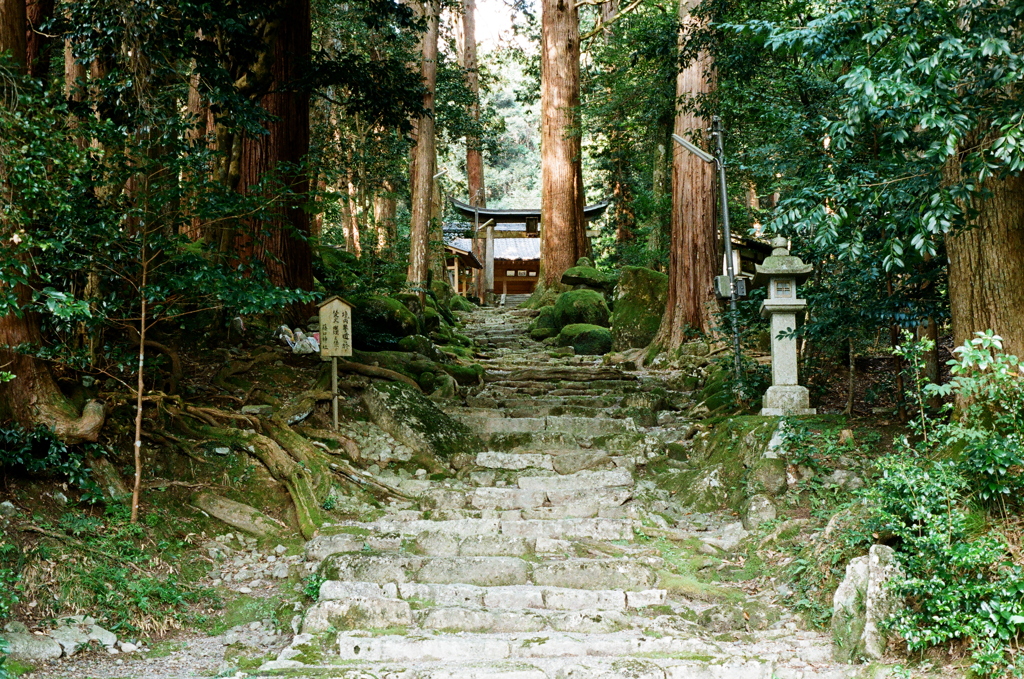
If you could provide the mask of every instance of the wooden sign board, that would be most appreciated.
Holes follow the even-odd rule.
[[[332,296],[319,305],[320,336],[321,358],[352,356],[352,337],[351,326],[352,306],[340,297]]]

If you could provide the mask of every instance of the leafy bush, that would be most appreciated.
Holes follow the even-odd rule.
[[[75,485],[84,489],[91,489],[92,484],[85,461],[86,453],[94,445],[68,446],[57,439],[51,430],[41,427],[28,431],[16,425],[8,425],[0,427],[0,467],[17,469],[32,474],[56,474],[66,476]]]
[[[896,453],[878,460],[879,478],[864,494],[873,511],[867,526],[877,536],[893,545],[906,575],[895,585],[908,606],[890,621],[891,628],[903,638],[912,652],[960,640],[968,642],[976,672],[985,676],[1003,675],[1024,676],[1024,668],[1017,665],[1015,641],[1024,623],[1024,569],[1014,563],[1004,537],[989,526],[986,514],[975,507],[1004,509],[1022,487],[1021,468],[1024,457],[1020,443],[1024,430],[1024,380],[1017,369],[1019,359],[1002,353],[1001,339],[990,332],[980,334],[954,351],[958,358],[950,362],[953,378],[948,385],[927,385],[917,390],[921,415],[918,425],[919,442],[899,438]],[[956,416],[943,423],[932,422],[925,413],[924,397],[931,394],[957,397]],[[905,346],[898,350],[918,368],[919,347]]]

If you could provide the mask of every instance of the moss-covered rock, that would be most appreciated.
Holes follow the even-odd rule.
[[[470,312],[476,310],[477,306],[460,295],[454,295],[450,302],[450,306],[453,311],[459,311]]]
[[[587,257],[579,257],[575,264],[576,267],[588,267],[593,268],[594,264],[593,260]]]
[[[648,346],[654,338],[659,328],[666,306],[668,277],[664,274],[644,267],[622,267],[614,295],[614,311],[611,316],[611,321],[613,340],[613,349],[617,351]]]
[[[443,321],[441,314],[435,309],[429,306],[423,310],[422,319],[422,326],[424,331],[429,333],[440,331]]]
[[[352,323],[354,348],[372,351],[396,348],[403,337],[417,334],[421,331],[418,319],[406,306],[396,299],[379,296],[371,296],[352,301],[354,305]]]
[[[596,268],[589,266],[575,266],[566,270],[561,277],[561,282],[566,285],[573,286],[582,286],[597,290],[604,290],[611,287],[611,279]]]
[[[420,454],[433,456],[446,462],[455,454],[475,452],[483,449],[482,442],[466,425],[451,418],[421,393],[403,383],[374,383],[363,393],[363,402],[373,421],[385,431]]]
[[[699,512],[712,511],[728,507],[739,510],[749,495],[744,481],[748,471],[760,461],[777,425],[778,418],[755,416],[721,418],[712,422],[711,428],[698,434],[690,451],[689,468],[684,470],[670,470],[659,476],[658,484],[675,493],[675,499],[683,506]]]
[[[612,340],[611,332],[607,328],[590,324],[579,323],[566,326],[559,332],[556,343],[560,346],[572,346],[576,355],[602,355],[610,351]]]
[[[764,493],[774,497],[784,494],[788,488],[786,464],[784,460],[777,458],[762,458],[754,463],[748,478],[748,486],[751,494]]]
[[[603,295],[597,291],[585,289],[567,291],[559,296],[553,308],[553,317],[554,327],[560,330],[568,325],[577,324],[587,324],[608,327],[610,313]]]
[[[399,341],[399,346],[403,351],[418,353],[433,361],[442,363],[448,362],[448,358],[428,337],[421,335],[412,335]]]
[[[554,319],[554,308],[550,306],[542,308],[529,327],[530,337],[536,341],[540,341],[558,334],[558,329],[555,324]]]

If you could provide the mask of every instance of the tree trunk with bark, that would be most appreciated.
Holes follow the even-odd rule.
[[[48,71],[50,63],[50,56],[47,49],[51,41],[51,37],[41,31],[42,24],[51,17],[54,9],[54,0],[28,0],[26,8],[27,23],[26,44],[26,62],[29,74],[34,77],[39,78],[45,77]]]
[[[15,421],[28,430],[42,424],[54,431],[58,438],[67,443],[96,441],[105,418],[105,407],[100,401],[89,401],[80,414],[60,390],[46,362],[26,353],[15,351],[8,348],[23,345],[38,347],[42,345],[40,317],[27,308],[31,301],[31,289],[25,285],[16,285],[14,289],[15,307],[22,310],[20,315],[12,311],[0,318],[0,370],[14,374],[14,380],[0,384],[0,421]],[[25,0],[0,0],[0,52],[10,52],[16,62],[25,68],[27,63],[27,18]],[[8,240],[3,234],[17,227],[0,217],[0,240]],[[0,195],[2,203],[17,201],[16,194]],[[0,295],[10,292],[0,283]],[[6,185],[6,180],[0,176],[0,186]]]
[[[673,149],[671,237],[667,305],[659,331],[653,343],[663,350],[676,350],[685,342],[690,331],[710,332],[716,303],[712,281],[720,268],[717,246],[715,197],[715,167],[676,145]],[[710,55],[701,52],[677,75],[677,100],[682,102],[676,113],[675,133],[702,146],[708,121],[693,112],[694,98],[714,90],[713,64]],[[680,0],[680,48],[684,47],[690,32],[697,27],[697,20],[688,15],[693,5],[689,0]]]
[[[949,263],[949,292],[954,340],[958,346],[973,337],[975,332],[990,330],[1003,337],[1004,351],[1024,358],[1024,234],[1024,174],[1004,179],[991,178],[984,184],[990,195],[978,206],[978,215],[971,229],[946,237],[946,246]]]
[[[242,143],[241,175],[240,180],[242,190],[247,191],[269,174],[277,172],[280,180],[291,192],[279,207],[273,208],[273,217],[250,225],[246,249],[251,247],[252,255],[264,265],[272,284],[288,288],[308,290],[313,289],[312,252],[308,239],[310,232],[310,217],[304,207],[308,194],[308,177],[301,171],[279,168],[282,163],[297,165],[303,161],[309,150],[310,120],[309,94],[295,85],[311,52],[310,0],[291,0],[281,4],[281,13],[273,43],[270,70],[272,81],[270,92],[262,97],[261,105],[275,118],[266,124],[269,134],[245,138]],[[312,312],[312,306],[303,304],[291,310],[292,320],[304,322]]]
[[[409,287],[425,289],[429,264],[429,246],[433,191],[433,177],[436,165],[435,126],[433,115],[435,95],[438,42],[438,7],[434,0],[426,0],[417,6],[417,10],[426,22],[426,30],[420,39],[421,73],[425,88],[423,106],[426,113],[415,122],[415,145],[411,152],[412,156],[410,179],[411,189],[410,261],[407,276]]]
[[[466,84],[473,96],[473,102],[470,106],[469,114],[475,120],[479,120],[479,79],[476,35],[475,37],[476,17],[476,0],[463,0],[462,30],[459,44],[460,52],[460,64],[466,73]],[[483,157],[479,137],[466,137],[466,167],[468,196],[470,205],[481,208],[486,207],[486,201]],[[486,295],[484,273],[482,269],[476,269],[474,273],[474,286],[478,297],[483,300]],[[479,261],[484,262],[486,245],[485,240],[475,233],[472,242],[473,253]]]
[[[570,0],[542,0],[541,77],[541,152],[542,199],[541,212],[541,260],[544,286],[548,288],[560,285],[562,273],[588,252],[583,212],[584,194],[582,179],[580,122],[579,117],[580,95],[580,50],[579,17],[576,4]]]

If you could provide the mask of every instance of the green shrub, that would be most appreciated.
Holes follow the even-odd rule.
[[[0,427],[0,467],[32,474],[49,474],[66,476],[70,482],[81,488],[89,490],[93,487],[85,461],[86,452],[97,447],[91,444],[79,446],[69,446],[58,440],[52,431],[41,426],[29,432],[14,423]]]
[[[1024,571],[1015,562],[1003,535],[989,525],[989,518],[977,508],[1003,510],[1016,501],[1020,491],[1021,438],[1024,433],[1024,379],[1017,369],[1019,359],[1003,354],[1000,337],[983,332],[954,351],[958,358],[950,362],[953,377],[948,385],[921,385],[919,355],[931,347],[926,343],[906,344],[896,350],[911,361],[920,411],[917,442],[898,437],[895,453],[878,460],[879,477],[864,496],[873,511],[866,526],[895,547],[904,575],[895,585],[907,606],[889,621],[890,627],[904,639],[909,650],[917,651],[966,640],[974,663],[971,670],[983,676],[1024,676],[1024,669],[1016,661],[1016,641],[1024,624]],[[934,422],[925,414],[925,395],[956,396],[961,408],[947,422]]]

